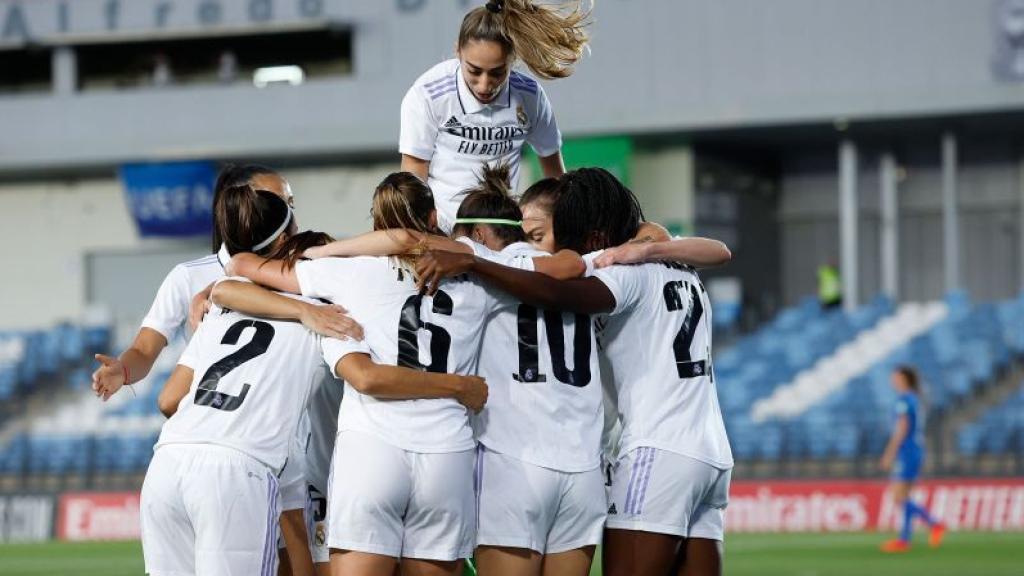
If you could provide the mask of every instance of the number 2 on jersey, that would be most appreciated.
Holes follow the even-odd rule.
[[[275,329],[270,323],[256,320],[242,320],[232,325],[223,336],[221,343],[229,345],[237,344],[243,330],[250,327],[256,329],[253,338],[241,348],[210,366],[204,374],[199,384],[194,397],[194,405],[205,406],[228,412],[236,410],[245,399],[250,388],[250,384],[244,383],[240,394],[236,396],[217,391],[219,380],[239,366],[265,353],[274,337]]]
[[[669,282],[663,286],[664,300],[668,311],[679,311],[684,309],[684,295],[690,297],[692,304],[689,308],[681,326],[673,341],[673,348],[678,376],[684,379],[700,377],[707,374],[707,360],[693,360],[691,349],[697,326],[704,312],[703,306],[697,286],[678,280]]]

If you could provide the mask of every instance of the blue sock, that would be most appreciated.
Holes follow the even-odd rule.
[[[908,499],[905,506],[909,508],[912,515],[916,515],[920,517],[930,526],[936,525],[935,519],[930,516],[927,510]]]
[[[914,510],[915,506],[908,498],[904,504],[903,526],[899,536],[900,540],[909,543],[911,540],[913,528],[913,517],[915,512]]]

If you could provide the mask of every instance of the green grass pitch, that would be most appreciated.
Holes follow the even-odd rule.
[[[729,535],[726,545],[725,574],[732,576],[959,576],[969,575],[1004,576],[1024,574],[1024,533],[949,533],[944,547],[936,550],[928,549],[920,533],[915,548],[905,555],[885,555],[877,551],[878,544],[885,536],[877,534],[775,534],[771,535],[749,534]],[[136,542],[74,544],[62,543],[0,545],[0,576],[132,576],[142,574],[141,546]],[[592,575],[601,575],[599,566],[595,566]]]

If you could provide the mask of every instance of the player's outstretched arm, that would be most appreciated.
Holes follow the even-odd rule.
[[[223,280],[215,285],[211,293],[211,300],[220,307],[259,317],[299,321],[307,328],[315,333],[344,340],[350,338],[360,341],[363,337],[362,327],[355,320],[348,316],[344,308],[337,305],[317,305],[278,294],[248,282],[232,280]]]
[[[567,249],[563,249],[550,256],[541,256],[533,258],[534,270],[553,278],[562,280],[578,278],[586,272],[586,265],[580,255],[574,251]]]
[[[368,232],[351,238],[334,241],[323,246],[309,248],[304,254],[308,258],[367,256],[385,256],[407,254],[419,248],[436,249],[461,252],[472,252],[469,246],[442,236],[426,234],[406,229],[392,229]]]
[[[666,241],[642,242],[631,242],[606,250],[595,259],[596,267],[601,268],[616,264],[629,264],[654,261],[673,261],[699,268],[709,268],[723,265],[731,261],[731,252],[725,244],[717,240],[699,237],[689,237]]]
[[[178,364],[174,369],[166,382],[158,397],[157,402],[159,410],[165,417],[169,418],[174,415],[180,402],[189,392],[193,378],[194,373],[192,369],[186,366]]]
[[[615,308],[615,298],[601,280],[593,277],[569,280],[557,280],[544,274],[511,268],[469,255],[438,251],[430,251],[420,257],[417,263],[418,283],[422,291],[436,292],[441,279],[468,273],[473,273],[488,283],[507,292],[524,302],[541,308],[587,314],[610,312]]]
[[[103,354],[95,354],[95,358],[101,365],[92,375],[92,390],[105,402],[123,386],[132,384],[146,377],[150,371],[155,361],[167,344],[166,338],[159,332],[150,328],[142,328],[137,334],[131,346],[117,358],[110,357]]]
[[[226,267],[227,276],[242,276],[256,283],[275,289],[300,295],[301,290],[294,268],[289,268],[284,261],[267,259],[252,253],[240,253],[233,256]]]
[[[640,225],[636,234],[632,240],[634,242],[662,242],[671,240],[671,236],[665,227],[655,222],[642,222]]]
[[[454,398],[473,412],[478,412],[486,402],[488,390],[485,380],[477,376],[468,376],[420,371],[407,368],[374,363],[369,355],[359,353],[346,354],[335,366],[335,373],[360,392],[378,399],[399,400],[442,398]]]

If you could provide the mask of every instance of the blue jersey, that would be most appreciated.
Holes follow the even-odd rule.
[[[900,457],[916,455],[924,449],[924,437],[923,433],[924,423],[924,414],[920,409],[918,397],[911,393],[906,393],[899,396],[896,407],[896,418],[906,415],[907,423],[907,433],[899,447],[898,453]]]

